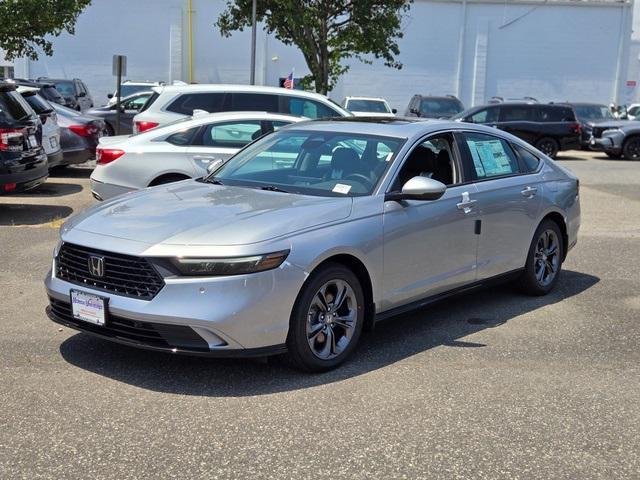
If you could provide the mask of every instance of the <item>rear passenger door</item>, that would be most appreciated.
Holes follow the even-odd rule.
[[[465,172],[475,183],[479,223],[478,261],[477,278],[481,280],[515,270],[523,267],[530,243],[535,229],[541,202],[543,184],[540,172],[540,160],[526,149],[518,145],[514,145],[498,136],[468,131],[464,133],[463,154]]]
[[[209,164],[219,160],[226,161],[240,149],[262,135],[264,131],[268,131],[270,127],[270,122],[257,120],[238,120],[211,124],[202,126],[200,131],[195,135],[186,149],[186,154],[200,175],[204,175]]]
[[[537,134],[535,114],[533,106],[529,105],[505,105],[501,105],[499,120],[497,124],[498,128],[508,132],[530,143],[534,143],[537,138]]]

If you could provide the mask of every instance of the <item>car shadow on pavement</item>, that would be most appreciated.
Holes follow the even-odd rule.
[[[352,378],[384,367],[435,347],[442,346],[469,348],[481,348],[489,345],[463,340],[468,336],[486,329],[499,327],[513,318],[564,300],[585,291],[599,281],[598,277],[573,271],[564,271],[556,289],[546,297],[530,297],[515,293],[508,286],[499,286],[477,291],[418,311],[378,323],[373,331],[363,336],[352,358],[336,370],[321,374],[305,374],[293,370],[278,358],[268,360],[224,359],[178,356],[142,350],[113,343],[80,333],[69,338],[61,344],[60,351],[63,358],[72,365],[108,378],[153,391],[186,395],[222,397],[238,397],[260,395],[302,389]]]
[[[64,219],[73,213],[73,208],[66,206],[47,205],[35,204],[18,204],[0,203],[0,226],[19,226],[38,225],[58,220]]]
[[[94,169],[95,168],[91,166],[84,165],[80,166],[70,166],[63,168],[55,168],[50,171],[50,178],[89,178]]]
[[[82,191],[83,187],[77,184],[62,183],[47,181],[35,189],[31,190],[15,195],[15,199],[24,198],[57,197],[60,197],[75,194]]]

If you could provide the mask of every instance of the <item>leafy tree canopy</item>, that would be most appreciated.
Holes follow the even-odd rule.
[[[402,14],[410,8],[411,0],[257,0],[257,20],[265,23],[265,30],[287,45],[295,45],[301,50],[311,74],[303,79],[307,86],[313,83],[317,92],[325,94],[333,88],[341,75],[347,72],[349,67],[341,62],[346,59],[353,58],[369,64],[372,58],[383,59],[386,66],[399,69],[403,66],[395,59],[399,52],[397,40],[403,37],[401,28]],[[252,0],[227,1],[226,10],[221,14],[216,23],[222,34],[228,37],[235,31],[251,26]]]
[[[5,52],[5,57],[9,60],[19,57],[25,56],[31,59],[37,59],[39,48],[48,56],[53,54],[52,43],[44,38],[49,35],[58,36],[65,30],[73,35],[76,20],[80,13],[90,4],[92,0],[0,0],[0,46]]]

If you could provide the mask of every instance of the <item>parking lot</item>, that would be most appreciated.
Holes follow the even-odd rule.
[[[95,203],[87,186],[91,167],[71,167],[53,175],[41,189],[20,195],[0,197],[0,286],[2,293],[0,352],[0,478],[310,478],[591,478],[616,479],[640,477],[640,273],[640,162],[614,161],[601,154],[564,151],[558,160],[581,178],[582,225],[578,243],[569,256],[557,289],[546,297],[525,297],[503,286],[490,288],[378,324],[346,365],[329,373],[317,375],[300,374],[276,360],[221,360],[181,357],[141,351],[99,340],[55,325],[43,313],[47,302],[42,282],[50,264],[59,225],[70,215]]]

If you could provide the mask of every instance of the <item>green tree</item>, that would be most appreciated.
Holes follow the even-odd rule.
[[[401,26],[402,14],[410,8],[411,0],[257,0],[257,20],[265,23],[265,30],[287,45],[295,45],[301,50],[311,74],[302,80],[307,87],[313,82],[316,91],[325,94],[334,87],[338,78],[348,71],[348,67],[341,62],[345,59],[354,58],[366,63],[372,63],[372,58],[383,59],[386,66],[399,69],[403,66],[395,59],[399,52],[397,40],[403,36]],[[227,1],[226,9],[217,20],[216,25],[224,36],[229,36],[234,32],[251,26],[252,0]]]
[[[9,60],[19,57],[25,56],[31,59],[37,59],[39,48],[49,57],[53,52],[52,43],[44,37],[49,35],[58,36],[64,31],[73,34],[76,20],[80,13],[90,4],[92,0],[0,0],[0,46],[5,52],[5,57]]]

